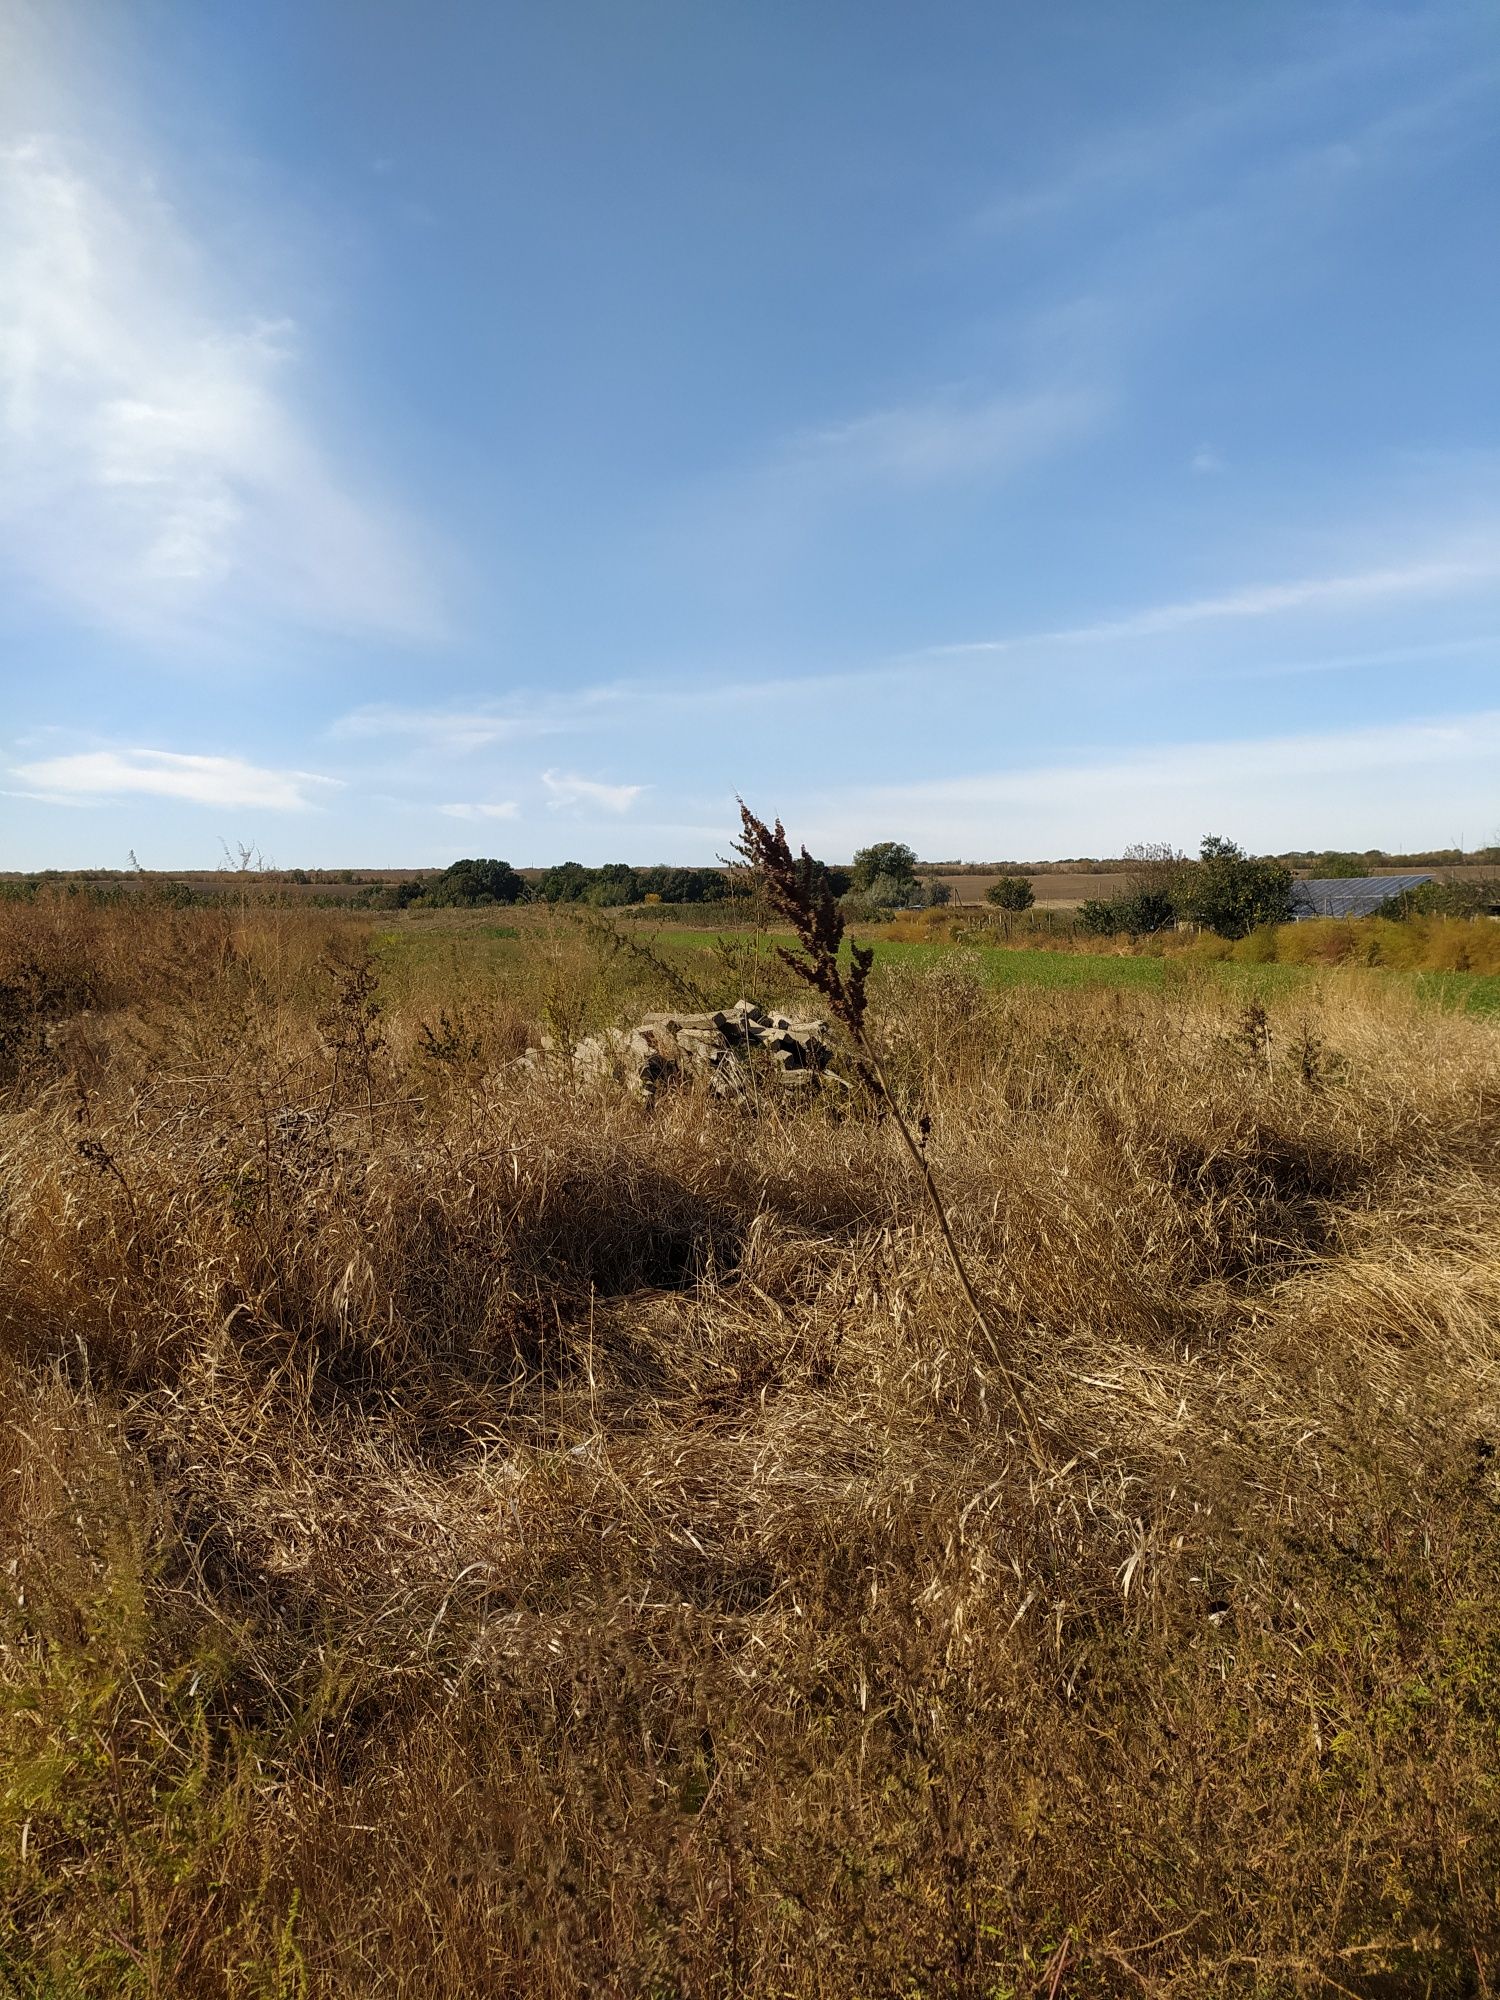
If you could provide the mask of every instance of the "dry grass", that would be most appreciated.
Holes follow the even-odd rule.
[[[1166,931],[1138,936],[1087,933],[1044,908],[1018,915],[950,906],[904,913],[876,929],[876,937],[903,943],[955,941],[1074,951],[1089,954],[1162,956],[1222,962],[1316,966],[1382,967],[1393,970],[1500,974],[1500,920],[1417,915],[1407,918],[1314,919],[1260,928],[1235,942],[1208,932]]]
[[[986,992],[962,957],[875,981],[870,1018],[890,1084],[925,1135],[965,1256],[1045,1448],[1033,1461],[889,1123],[824,1105],[747,1115],[690,1093],[644,1108],[511,1066],[534,1015],[605,972],[558,956],[522,990],[378,994],[348,921],[36,906],[0,910],[8,1094],[0,1140],[4,1705],[0,1712],[0,1989],[20,1994],[555,1996],[1489,1995],[1500,1950],[1500,1488],[1500,1087],[1496,1029],[1342,979],[1266,1017],[1190,980],[1166,994]]]

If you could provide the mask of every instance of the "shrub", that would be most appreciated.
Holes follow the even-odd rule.
[[[1293,879],[1289,870],[1276,860],[1251,858],[1232,841],[1211,834],[1202,841],[1199,860],[1187,870],[1180,903],[1183,914],[1226,938],[1239,939],[1261,924],[1286,922],[1290,916]]]
[[[849,916],[867,921],[873,921],[890,912],[920,906],[922,901],[921,889],[915,877],[900,877],[892,875],[877,875],[864,887],[854,886],[839,900],[841,909]]]
[[[1149,935],[1171,928],[1177,915],[1171,898],[1165,891],[1146,889],[1133,894],[1110,899],[1089,899],[1080,908],[1078,921],[1083,931],[1097,935]]]
[[[1028,878],[1021,875],[1009,874],[1000,877],[986,892],[986,901],[998,909],[1018,913],[1031,908],[1035,900],[1034,890]]]
[[[902,907],[910,900],[917,887],[915,871],[918,857],[905,843],[887,841],[874,844],[856,852],[850,872],[849,892],[873,898],[879,884],[887,907]]]
[[[1356,879],[1370,875],[1384,858],[1377,849],[1363,854],[1341,851],[1329,851],[1312,858],[1307,873],[1313,879]]]
[[[1490,881],[1470,881],[1448,882],[1431,880],[1391,897],[1382,905],[1378,913],[1382,917],[1397,920],[1426,916],[1467,918],[1486,914],[1500,907],[1500,884]]]

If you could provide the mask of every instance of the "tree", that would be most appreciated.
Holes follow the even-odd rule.
[[[1031,908],[1035,900],[1034,889],[1026,876],[1007,874],[997,879],[986,892],[986,901],[1000,910],[1013,913],[1019,913]]]
[[[1371,874],[1382,858],[1378,853],[1368,855],[1339,851],[1328,851],[1314,858],[1308,870],[1310,877],[1317,879],[1349,879],[1362,878]]]
[[[1241,938],[1261,924],[1289,921],[1293,878],[1289,869],[1275,860],[1250,857],[1231,840],[1208,834],[1201,843],[1199,860],[1187,870],[1179,905],[1184,915],[1227,938]]]
[[[464,859],[452,865],[424,889],[422,901],[435,906],[470,906],[492,904],[514,904],[526,894],[525,881],[504,861],[489,859]]]
[[[895,900],[905,904],[916,891],[916,853],[905,843],[886,841],[861,849],[854,855],[849,884],[850,891],[870,896],[877,881],[893,884],[899,892]]]
[[[701,867],[677,867],[662,864],[637,871],[638,884],[643,897],[655,896],[662,902],[688,904],[722,900],[728,895],[728,882],[721,869]]]
[[[620,907],[639,901],[641,892],[635,869],[626,863],[609,863],[589,872],[590,881],[585,900],[598,907]]]
[[[567,861],[547,869],[538,883],[536,892],[540,900],[550,903],[568,903],[582,901],[586,893],[591,872],[577,861]]]
[[[888,875],[876,875],[865,888],[850,888],[840,900],[840,906],[848,915],[868,921],[876,919],[887,913],[911,908],[921,900],[920,886],[915,879]]]
[[[1188,864],[1185,855],[1169,842],[1136,842],[1126,847],[1122,858],[1129,865],[1126,879],[1128,896],[1137,897],[1147,894],[1164,894],[1169,900],[1181,883]]]

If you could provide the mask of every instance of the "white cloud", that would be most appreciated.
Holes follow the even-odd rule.
[[[519,803],[515,801],[503,801],[491,803],[454,803],[442,805],[439,810],[448,816],[467,821],[498,820],[513,820],[519,817],[520,811]]]
[[[328,734],[339,739],[376,739],[394,736],[433,749],[451,753],[477,751],[497,744],[559,732],[565,725],[561,718],[534,714],[507,713],[489,707],[416,709],[383,703],[363,706],[334,721]]]
[[[984,858],[1119,853],[1130,840],[1165,837],[1192,848],[1206,830],[1223,832],[1258,850],[1281,850],[1293,844],[1404,847],[1445,844],[1495,825],[1494,770],[1500,751],[1500,709],[1350,729],[1147,747],[1112,756],[878,788],[810,803],[801,837],[830,854],[847,852],[874,836],[907,838],[924,853]]]
[[[627,811],[648,787],[641,784],[625,785],[610,784],[549,770],[543,773],[541,782],[549,795],[549,807],[553,809],[578,806],[594,806],[619,814]]]
[[[1200,475],[1212,475],[1224,470],[1225,462],[1221,455],[1212,447],[1206,444],[1201,446],[1195,451],[1190,460],[1190,471]]]
[[[12,774],[28,785],[30,797],[56,802],[78,803],[130,794],[143,794],[214,806],[239,806],[281,810],[304,810],[318,803],[321,792],[338,787],[340,781],[308,772],[262,768],[239,758],[184,754],[148,749],[126,749],[77,753],[13,766]]]
[[[1500,540],[1492,538],[1461,553],[1345,573],[1250,586],[1216,597],[1197,598],[1151,606],[1115,619],[1009,638],[958,643],[929,649],[932,655],[1008,652],[1025,645],[1086,645],[1156,636],[1208,623],[1263,618],[1286,612],[1327,609],[1352,610],[1399,598],[1452,596],[1500,581]]]
[[[861,482],[871,478],[901,484],[926,484],[975,474],[1012,472],[1073,441],[1093,425],[1100,412],[1100,398],[1091,392],[1057,389],[975,400],[954,396],[889,407],[803,435],[790,443],[784,458],[791,466],[835,478]]]
[[[338,469],[297,413],[289,393],[298,376],[296,327],[276,307],[268,314],[238,292],[239,277],[207,254],[203,236],[164,192],[152,161],[80,138],[25,130],[12,118],[0,139],[0,447],[6,467],[0,506],[6,557],[16,571],[93,622],[138,633],[198,627],[216,611],[267,611],[295,622],[404,637],[432,636],[440,624],[409,526],[363,495],[364,479]]]

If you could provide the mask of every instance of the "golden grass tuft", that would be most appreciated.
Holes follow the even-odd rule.
[[[434,990],[383,985],[351,919],[92,907],[0,907],[0,977],[11,1011],[0,1143],[0,1581],[0,1987],[23,1995],[569,1995],[1486,1995],[1500,1954],[1500,1094],[1497,1029],[1344,971],[1262,1010],[1199,976],[1151,992],[985,990],[965,956],[874,977],[868,1027],[891,1091],[928,1151],[958,1242],[1045,1449],[1036,1463],[888,1118],[830,1099],[745,1112],[689,1090],[642,1105],[513,1064],[546,1008],[607,1013],[612,973],[568,948],[504,992],[455,963]]]

